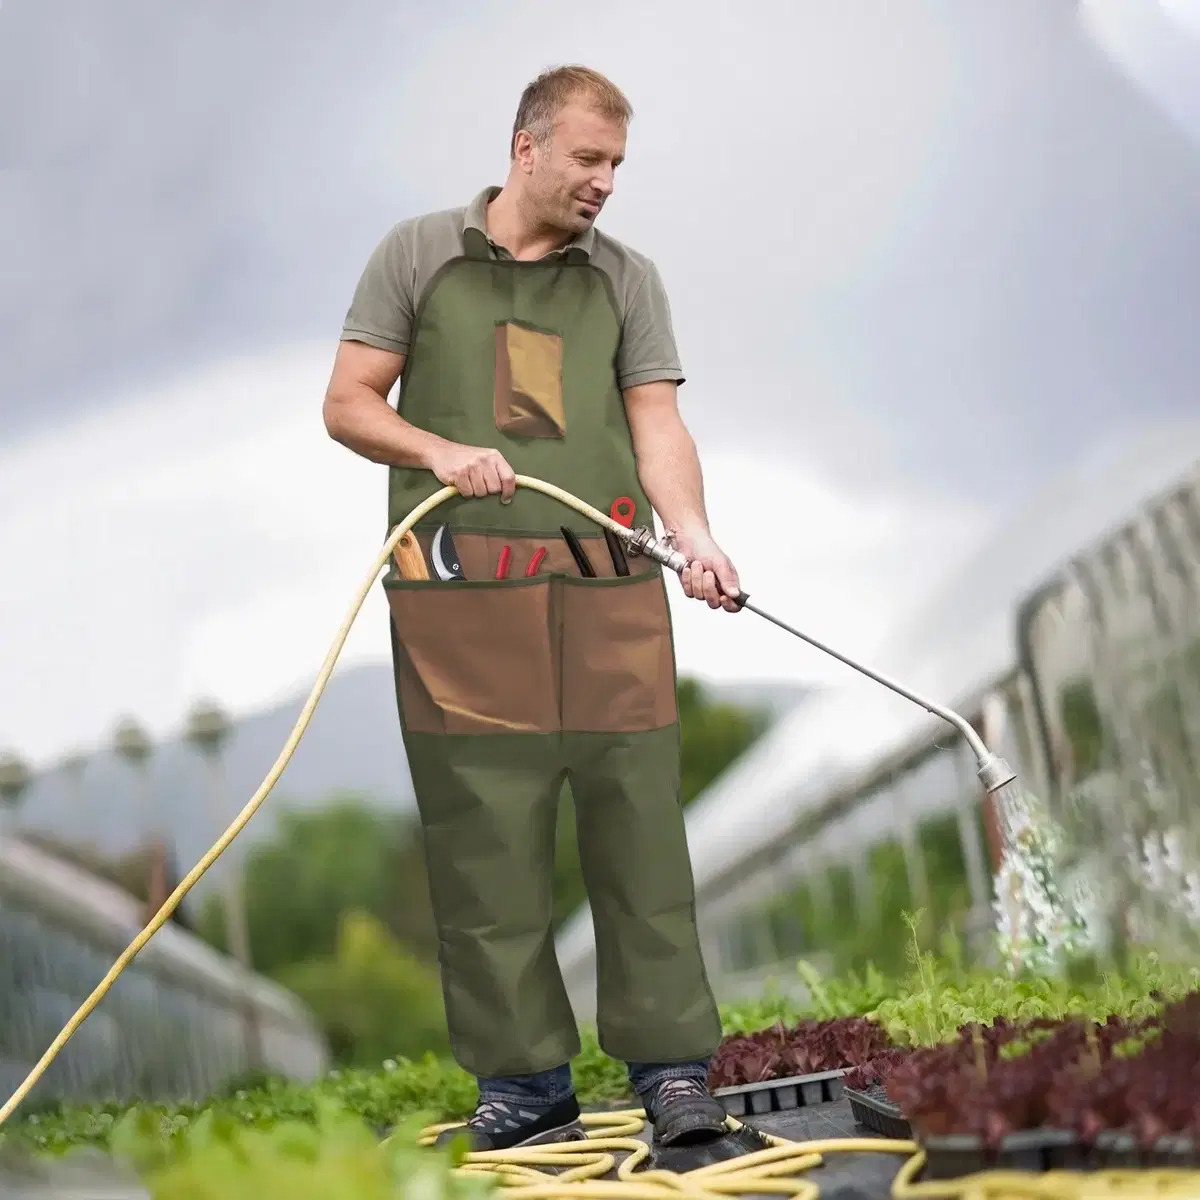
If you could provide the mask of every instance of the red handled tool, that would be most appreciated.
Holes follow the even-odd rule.
[[[631,528],[636,510],[635,505],[631,498],[623,496],[614,500],[610,508],[610,518],[627,528]]]
[[[498,581],[507,578],[512,555],[511,547],[507,544],[503,546],[499,556],[499,560],[495,576]]]
[[[526,577],[531,577],[536,574],[547,552],[546,546],[540,546],[533,555],[526,569],[525,574]]]

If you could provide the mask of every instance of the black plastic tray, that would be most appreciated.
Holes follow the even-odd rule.
[[[1042,1129],[1011,1134],[994,1150],[985,1149],[980,1138],[972,1135],[942,1135],[919,1138],[927,1159],[921,1176],[925,1179],[948,1180],[990,1169],[1002,1169],[1033,1172],[1052,1170],[1092,1171],[1114,1168],[1193,1167],[1200,1164],[1200,1155],[1191,1139],[1177,1136],[1163,1137],[1150,1150],[1140,1149],[1132,1136],[1116,1132],[1099,1134],[1093,1145],[1086,1145],[1070,1131]]]
[[[899,1107],[887,1100],[885,1086],[875,1085],[863,1090],[844,1088],[844,1093],[849,1102],[852,1114],[859,1124],[887,1138],[906,1140],[912,1140],[912,1127],[904,1117]]]
[[[842,1077],[847,1073],[845,1069],[718,1089],[712,1093],[723,1105],[730,1116],[739,1117],[788,1110],[840,1100],[843,1095]]]

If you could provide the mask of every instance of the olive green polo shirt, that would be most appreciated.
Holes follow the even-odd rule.
[[[358,283],[344,323],[341,340],[355,341],[397,353],[409,352],[414,314],[427,284],[446,262],[465,255],[464,232],[471,227],[486,234],[486,206],[501,189],[489,186],[468,205],[411,218],[394,225],[373,251]],[[585,257],[609,277],[622,320],[622,337],[616,365],[618,387],[622,389],[663,379],[684,383],[665,287],[654,262],[592,226],[552,256]],[[494,257],[512,258],[508,251],[488,239]]]

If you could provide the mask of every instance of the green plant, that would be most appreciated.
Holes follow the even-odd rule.
[[[325,806],[314,810],[281,809],[277,833],[269,840],[250,849],[242,876],[253,958],[256,969],[272,976],[291,966],[335,954],[342,913],[353,910],[371,913],[423,961],[432,961],[437,951],[420,842],[413,819],[379,810],[363,797],[336,792]],[[218,896],[210,895],[200,913],[199,930],[216,948],[225,950],[225,926]]]
[[[908,1045],[930,1045],[952,1040],[962,1026],[976,1023],[987,1024],[1002,1016],[1012,1020],[1059,1019],[1073,1015],[1102,1020],[1111,1014],[1137,1019],[1158,1012],[1162,1001],[1180,997],[1200,985],[1200,967],[1162,964],[1153,953],[1131,959],[1123,976],[1106,971],[1092,977],[1081,975],[1044,976],[1028,973],[1009,978],[979,969],[954,973],[919,945],[912,921],[909,946],[910,976],[866,1016],[881,1023],[895,1042]]]
[[[373,915],[352,910],[341,917],[335,954],[282,969],[277,975],[281,983],[296,993],[313,1011],[321,1023],[337,1062],[362,1067],[399,1056],[417,1057],[428,1051],[446,1053],[449,1049],[439,977],[405,949]]]
[[[832,1019],[861,1015],[872,1010],[888,996],[894,985],[873,963],[868,963],[861,975],[854,970],[826,981],[809,961],[801,960],[797,965],[797,970],[811,997],[811,1015],[821,1019]]]
[[[423,1120],[409,1121],[382,1145],[367,1123],[330,1104],[322,1104],[313,1122],[282,1121],[268,1130],[247,1128],[221,1113],[210,1111],[164,1140],[153,1119],[144,1114],[131,1114],[114,1129],[112,1151],[137,1166],[155,1200],[259,1200],[263,1197],[286,1197],[290,1200],[391,1200],[398,1195],[420,1196],[435,1200],[460,1200],[493,1193],[493,1181],[451,1174],[462,1155],[419,1148],[415,1140]]]
[[[782,993],[776,984],[770,984],[759,997],[736,1004],[725,1004],[721,1006],[722,1025],[726,1035],[749,1033],[780,1023],[793,1024],[809,1013],[808,1009],[794,998]]]

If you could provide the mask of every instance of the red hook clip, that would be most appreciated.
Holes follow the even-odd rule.
[[[631,528],[636,510],[634,503],[631,498],[623,496],[617,498],[612,504],[610,510],[610,518],[626,528]]]

